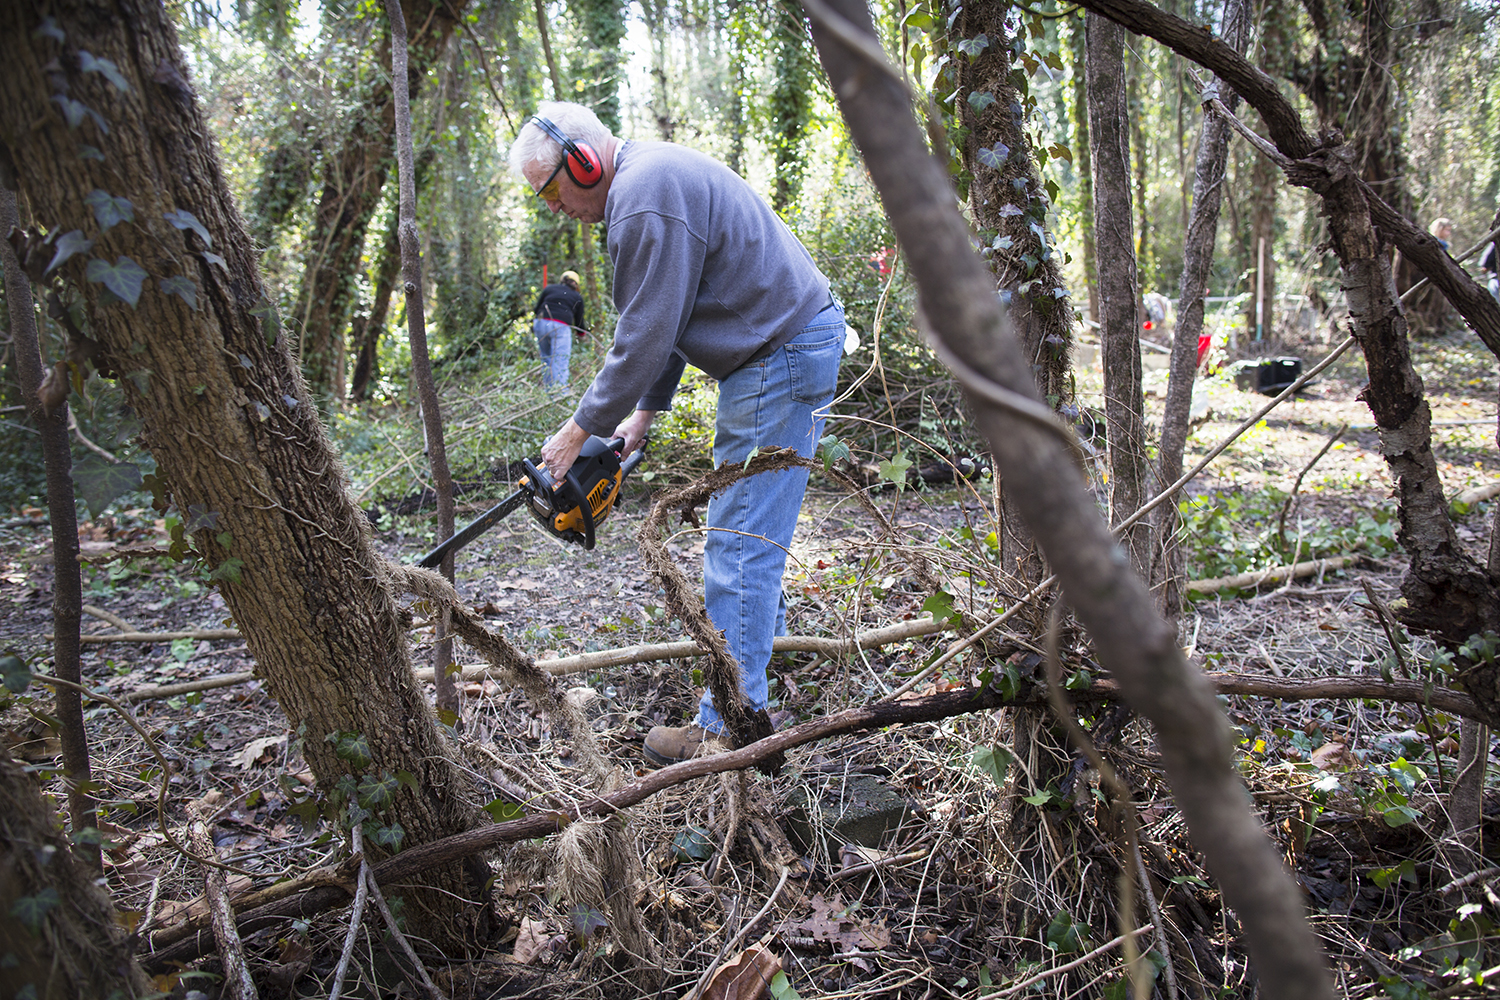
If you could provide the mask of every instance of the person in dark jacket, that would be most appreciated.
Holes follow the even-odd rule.
[[[567,386],[569,379],[569,366],[572,340],[575,333],[581,339],[587,332],[584,301],[580,291],[580,279],[576,272],[570,270],[563,273],[559,282],[546,285],[540,295],[534,308],[533,329],[537,339],[540,356],[546,368],[544,375],[544,388],[561,389]]]
[[[1500,301],[1500,240],[1491,241],[1480,260],[1479,266],[1487,281],[1488,288],[1492,296]]]

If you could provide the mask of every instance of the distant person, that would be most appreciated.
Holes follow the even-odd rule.
[[[585,320],[585,305],[580,290],[580,278],[576,272],[569,270],[562,274],[559,282],[545,285],[535,305],[533,328],[537,340],[540,357],[546,367],[543,376],[545,389],[565,389],[569,380],[569,366],[572,341],[575,334],[581,339],[588,332]]]
[[[1481,271],[1486,278],[1489,291],[1492,296],[1500,301],[1500,240],[1492,240],[1481,257],[1479,264]]]
[[[1403,302],[1410,334],[1418,336],[1433,336],[1441,334],[1453,325],[1454,315],[1445,296],[1434,286],[1427,284]],[[1398,254],[1395,263],[1398,293],[1403,295],[1425,276],[1410,260]],[[1428,230],[1445,253],[1450,251],[1454,228],[1452,220],[1446,217],[1437,217],[1430,223]]]

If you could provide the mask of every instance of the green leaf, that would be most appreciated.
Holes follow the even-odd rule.
[[[101,189],[95,188],[83,200],[92,210],[95,218],[103,231],[107,231],[119,222],[134,222],[133,205],[127,198],[113,196]]]
[[[356,768],[362,770],[369,765],[372,758],[367,739],[361,734],[340,731],[329,734],[325,739],[333,744],[335,753],[340,758],[350,763]]]
[[[39,936],[47,913],[60,904],[60,897],[56,888],[47,886],[35,895],[19,897],[15,900],[10,909],[10,915],[19,920],[34,936]]]
[[[212,247],[212,238],[206,228],[192,213],[180,209],[164,213],[164,220],[179,230],[190,229],[198,235],[206,247]]]
[[[96,58],[90,52],[79,50],[78,57],[81,70],[85,73],[97,72],[103,75],[120,93],[129,93],[131,88],[128,83],[120,72],[116,63],[108,59]]]
[[[173,657],[180,663],[186,663],[193,655],[196,649],[196,642],[189,638],[182,638],[172,641],[170,648]]]
[[[850,458],[851,452],[848,446],[835,435],[829,434],[822,437],[819,442],[819,446],[822,452],[825,471],[830,471],[834,462]]]
[[[111,502],[125,493],[140,488],[143,480],[140,470],[136,465],[127,462],[111,463],[97,455],[90,453],[73,464],[72,479],[79,493],[86,501],[91,517],[97,518]]]
[[[1397,828],[1416,821],[1419,817],[1417,811],[1406,805],[1397,805],[1386,809],[1381,814],[1383,820],[1388,827]]]
[[[157,283],[162,292],[176,295],[184,301],[192,310],[197,311],[196,298],[196,286],[190,278],[181,275],[164,278]]]
[[[705,861],[712,857],[716,848],[710,832],[702,827],[689,826],[679,831],[673,842],[673,854],[679,860]]]
[[[1031,805],[1039,807],[1047,805],[1057,798],[1055,794],[1050,790],[1044,790],[1033,795],[1023,797],[1023,801]]]
[[[357,788],[358,800],[363,807],[375,810],[383,809],[390,806],[399,787],[397,779],[387,771],[382,771],[379,777],[367,775],[360,781]]]
[[[80,144],[79,149],[79,158],[86,160],[94,160],[100,162],[105,162],[105,155],[96,147],[88,144]]]
[[[1009,765],[1014,759],[1012,754],[999,745],[992,747],[979,747],[974,750],[971,757],[971,763],[982,771],[990,775],[999,786],[1004,786]]]
[[[394,822],[387,826],[377,826],[368,832],[368,838],[376,844],[388,848],[393,851],[399,851],[404,838],[404,830],[400,824]]]
[[[24,692],[28,687],[32,678],[32,674],[26,661],[14,654],[8,654],[0,658],[0,681],[8,691],[18,694]]]
[[[60,44],[66,42],[66,35],[57,24],[53,16],[47,15],[33,33],[33,38],[50,37]]]
[[[976,154],[977,158],[982,165],[995,169],[1000,169],[1009,157],[1010,147],[1002,141],[997,141],[993,146],[980,148]]]
[[[989,106],[996,103],[996,98],[991,92],[971,92],[967,99],[974,111],[978,112],[982,111]]]
[[[1060,911],[1054,917],[1047,928],[1044,937],[1045,944],[1059,955],[1082,951],[1085,947],[1090,929],[1087,924],[1076,923],[1066,911]]]
[[[213,569],[209,575],[209,579],[217,581],[225,581],[235,584],[241,583],[244,560],[238,557],[229,557]]]
[[[906,452],[902,448],[889,460],[879,463],[878,469],[881,479],[891,482],[897,486],[898,492],[905,489],[907,473],[914,463],[906,457]]]
[[[89,282],[103,284],[107,290],[134,308],[138,301],[147,273],[142,267],[128,257],[121,255],[113,266],[106,261],[98,258],[90,260],[85,274]]]
[[[257,316],[261,320],[262,332],[267,346],[274,346],[278,335],[280,326],[278,313],[273,303],[263,297],[260,302],[250,310],[251,315]]]
[[[525,810],[520,806],[506,800],[498,798],[482,807],[492,818],[496,823],[522,818],[526,815]]]
[[[990,42],[986,34],[981,33],[970,39],[963,39],[954,44],[955,49],[973,59],[989,47]]]
[[[921,606],[921,610],[928,613],[936,621],[959,621],[962,617],[961,611],[955,608],[953,596],[940,589],[935,592],[926,599]]]
[[[69,129],[76,130],[82,122],[85,116],[91,118],[103,134],[108,134],[109,130],[106,120],[92,109],[80,102],[67,97],[58,93],[51,98],[53,102],[58,103],[62,110]]]
[[[88,251],[94,245],[94,241],[84,237],[82,231],[76,229],[62,235],[56,242],[56,251],[53,259],[44,272],[44,277],[74,255]]]

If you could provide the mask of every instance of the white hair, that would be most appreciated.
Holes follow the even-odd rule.
[[[575,103],[554,101],[539,103],[534,116],[546,119],[570,139],[590,145],[602,153],[602,147],[613,135],[590,108]],[[528,118],[510,147],[508,155],[509,169],[517,176],[523,176],[523,169],[534,163],[544,163],[551,167],[562,159],[562,146],[530,118]]]

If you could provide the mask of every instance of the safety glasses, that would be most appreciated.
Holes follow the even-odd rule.
[[[545,201],[560,201],[560,181],[558,176],[566,164],[566,155],[559,163],[546,180],[535,192],[537,196]]]

